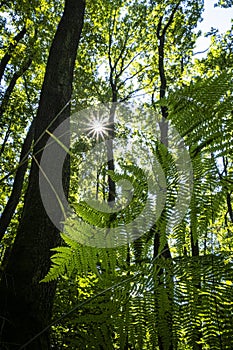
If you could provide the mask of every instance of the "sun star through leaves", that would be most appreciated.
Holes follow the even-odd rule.
[[[107,137],[109,130],[111,130],[111,128],[109,126],[110,124],[107,117],[101,116],[92,116],[88,121],[86,129],[88,131],[88,135],[97,139],[98,140],[101,138],[103,141],[106,135]]]

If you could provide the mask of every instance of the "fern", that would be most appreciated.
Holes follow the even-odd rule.
[[[227,210],[227,196],[232,190],[232,170],[221,174],[219,167],[219,158],[223,156],[232,159],[232,97],[230,91],[231,78],[225,74],[199,81],[170,94],[166,103],[169,109],[169,117],[172,123],[184,138],[191,155],[193,171],[193,190],[189,209],[181,221],[177,222],[174,214],[178,196],[180,177],[174,155],[150,135],[146,141],[149,145],[166,176],[167,181],[165,209],[154,226],[134,242],[120,247],[110,249],[85,246],[85,238],[94,233],[84,222],[104,229],[111,222],[112,228],[135,219],[144,208],[144,202],[148,199],[146,177],[143,171],[129,164],[118,173],[110,173],[114,181],[128,180],[134,188],[134,196],[129,206],[116,213],[113,218],[108,211],[102,212],[84,203],[73,205],[80,219],[66,221],[66,235],[62,235],[65,246],[54,249],[51,269],[44,281],[52,280],[59,277],[59,300],[55,303],[58,316],[61,312],[58,306],[62,304],[68,314],[70,305],[76,305],[73,316],[59,324],[65,335],[64,343],[69,345],[70,349],[82,348],[99,349],[157,349],[162,338],[164,348],[168,349],[172,341],[173,349],[192,349],[201,345],[203,349],[232,349],[233,299],[233,269],[231,235],[232,229],[228,215],[224,214]],[[160,244],[158,256],[154,257],[154,236],[160,232]],[[168,242],[173,258],[165,260],[162,254]],[[192,243],[199,247],[198,255],[194,256],[191,248]],[[72,339],[79,338],[79,344],[69,338],[66,328],[72,330]],[[172,322],[172,334],[168,334],[169,317]],[[188,188],[184,188],[184,193],[188,194]],[[168,227],[168,219],[173,224]]]

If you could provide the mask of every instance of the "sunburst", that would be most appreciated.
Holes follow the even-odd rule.
[[[93,117],[88,120],[88,125],[85,129],[88,131],[88,135],[97,139],[98,140],[101,138],[103,141],[107,135],[108,137],[109,132],[111,129],[109,121],[107,117],[101,116],[91,116]]]

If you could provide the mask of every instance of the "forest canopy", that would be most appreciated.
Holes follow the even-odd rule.
[[[19,349],[123,349],[180,350],[233,349],[233,155],[233,51],[233,25],[224,33],[220,33],[213,22],[211,31],[205,34],[211,38],[210,47],[201,55],[197,54],[197,39],[204,34],[198,30],[205,6],[204,0],[130,0],[62,0],[10,0],[1,2],[0,77],[1,81],[0,106],[0,349]],[[215,1],[216,12],[223,8],[231,12],[232,0]]]

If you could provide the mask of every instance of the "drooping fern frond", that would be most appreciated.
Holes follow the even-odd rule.
[[[169,117],[172,121],[181,135],[185,138],[185,142],[191,147],[191,152],[195,155],[205,149],[212,153],[217,152],[222,155],[231,153],[233,146],[232,139],[233,121],[232,114],[233,106],[232,83],[232,74],[225,72],[216,77],[211,77],[195,83],[176,91],[170,94],[167,103],[169,110]]]
[[[110,271],[114,275],[116,267],[119,266],[124,267],[126,263],[126,257],[127,251],[126,247],[119,247],[116,249],[110,249],[91,247],[82,245],[76,241],[70,238],[70,235],[61,234],[66,246],[57,247],[51,250],[56,252],[51,258],[52,264],[51,269],[43,280],[43,282],[48,282],[62,276],[66,275],[70,276],[74,274],[75,272],[81,274],[79,275],[87,274],[91,271],[93,273],[99,276],[104,273]]]

